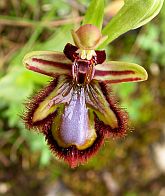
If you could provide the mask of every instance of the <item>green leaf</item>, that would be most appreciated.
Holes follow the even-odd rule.
[[[155,0],[155,2],[153,2],[153,5],[149,13],[135,26],[134,25],[134,29],[139,28],[139,27],[144,25],[154,18],[156,16],[157,16],[161,9],[163,5],[164,1],[165,0]]]
[[[82,25],[88,24],[92,24],[99,28],[101,31],[103,21],[104,11],[104,0],[92,0],[87,11],[83,21],[83,24]]]
[[[124,5],[117,14],[106,26],[102,31],[103,35],[108,35],[108,39],[98,48],[106,47],[105,46],[121,35],[132,29],[138,28],[139,27],[145,24],[155,17],[159,12],[163,4],[164,0],[125,0],[125,4]]]

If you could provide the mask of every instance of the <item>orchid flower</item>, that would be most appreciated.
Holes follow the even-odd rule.
[[[57,156],[65,161],[72,167],[85,162],[98,151],[106,138],[125,135],[128,128],[128,117],[127,112],[119,107],[112,93],[111,88],[112,84],[126,82],[139,82],[147,79],[147,73],[144,68],[139,65],[133,63],[110,61],[106,61],[106,54],[104,50],[96,50],[111,38],[107,35],[103,35],[98,27],[92,24],[84,24],[77,30],[72,32],[74,45],[67,43],[62,52],[46,51],[37,51],[28,53],[24,58],[23,62],[27,69],[49,76],[53,78],[52,82],[48,86],[44,88],[27,103],[27,110],[24,116],[25,125],[30,129],[36,129],[44,134],[50,148]],[[139,19],[139,24],[136,22],[133,27],[138,26],[144,22]],[[147,16],[143,19],[147,20]]]

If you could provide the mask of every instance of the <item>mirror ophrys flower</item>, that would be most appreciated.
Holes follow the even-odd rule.
[[[98,151],[106,138],[113,137],[120,137],[126,134],[128,128],[128,116],[126,111],[120,108],[112,92],[111,87],[112,83],[133,82],[143,81],[147,79],[147,73],[144,68],[137,64],[114,61],[106,61],[106,54],[104,50],[96,50],[107,38],[107,36],[103,36],[98,28],[91,24],[85,24],[75,31],[71,31],[75,45],[68,43],[65,45],[63,52],[45,51],[37,51],[29,53],[24,57],[23,62],[26,68],[32,71],[47,75],[53,78],[52,82],[48,86],[44,88],[30,100],[26,103],[27,110],[24,115],[24,122],[29,129],[35,129],[44,134],[48,144],[53,153],[73,167],[85,162]]]

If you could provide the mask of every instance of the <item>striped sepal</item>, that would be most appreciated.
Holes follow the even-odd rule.
[[[114,61],[112,61],[105,63],[96,65],[95,70],[96,68],[94,79],[100,81],[107,81],[111,83],[131,82],[137,82],[147,80],[148,76],[148,75],[145,69],[139,65],[131,63]]]
[[[64,74],[67,75],[71,75],[71,67],[72,63],[64,54],[60,52],[46,51],[34,51],[36,52],[31,52],[26,55],[23,60],[23,64],[25,65],[27,69],[40,73],[53,77],[55,77],[58,75]]]

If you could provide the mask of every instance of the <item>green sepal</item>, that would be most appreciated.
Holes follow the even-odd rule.
[[[147,80],[148,76],[148,75],[145,69],[141,66],[137,64],[124,62],[114,61],[110,61],[105,63],[96,65],[95,72],[94,80],[102,81],[106,81],[112,83],[132,82],[138,82]]]
[[[134,29],[138,28],[144,25],[154,18],[156,16],[157,16],[161,9],[163,5],[164,1],[165,0],[155,0],[154,4],[153,5],[153,6],[148,14],[134,27]]]
[[[115,39],[121,35],[132,29],[135,29],[145,24],[154,18],[159,12],[163,4],[164,0],[126,0],[124,5],[119,11],[116,16],[114,16],[112,20],[106,25],[102,32],[103,35],[108,35],[108,39],[104,40],[106,41],[98,48],[102,48],[104,47],[110,43]]]
[[[24,60],[23,58],[23,63],[26,68],[32,71],[36,72],[53,77],[55,77],[58,75],[63,75],[61,74],[67,75],[71,75],[71,69],[72,63],[62,52],[48,51],[34,51],[25,55]]]

